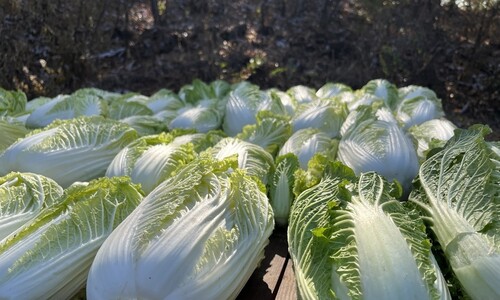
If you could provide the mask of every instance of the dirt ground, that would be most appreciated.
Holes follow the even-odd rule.
[[[442,100],[447,117],[463,128],[475,123],[488,124],[494,131],[489,139],[500,140],[500,1],[446,1],[446,6],[438,1],[409,0],[393,1],[343,0],[339,1],[323,0],[302,1],[298,0],[225,1],[113,0],[96,1],[3,0],[0,8],[0,86],[9,89],[22,89],[32,98],[40,95],[53,96],[87,86],[93,86],[114,91],[132,91],[150,94],[161,88],[177,89],[197,78],[206,81],[222,79],[232,82],[248,80],[265,88],[275,87],[285,90],[292,86],[300,84],[318,88],[327,82],[341,82],[357,89],[372,79],[384,77],[399,87],[412,84],[425,86],[434,90]]]

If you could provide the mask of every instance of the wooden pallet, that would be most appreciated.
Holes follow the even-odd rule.
[[[293,270],[292,262],[288,254],[286,232],[285,228],[276,228],[271,236],[269,245],[265,248],[265,257],[258,268],[254,272],[238,296],[237,300],[266,300],[270,299],[283,300],[292,300],[297,299],[296,287]]]

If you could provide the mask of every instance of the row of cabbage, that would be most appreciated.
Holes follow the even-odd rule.
[[[208,84],[196,79],[175,93],[165,88],[149,96],[134,93],[118,94],[90,87],[53,98],[41,97],[28,101],[22,92],[0,90],[0,210],[0,296],[16,298],[69,298],[86,285],[88,299],[124,298],[234,299],[263,257],[264,249],[275,226],[288,226],[289,249],[294,265],[300,299],[402,299],[446,299],[460,294],[480,300],[500,298],[499,210],[500,144],[483,140],[489,128],[480,126],[460,130],[445,118],[440,100],[432,90],[419,86],[398,87],[385,80],[372,80],[356,91],[340,83],[328,83],[318,89],[298,85],[285,91],[274,89],[263,90],[247,81],[233,84],[218,80]]]

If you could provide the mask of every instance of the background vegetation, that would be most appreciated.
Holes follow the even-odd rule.
[[[476,122],[489,124],[495,132],[493,138],[498,139],[500,130],[500,1],[462,0],[405,0],[393,1],[371,0],[254,0],[248,1],[228,0],[128,0],[0,0],[0,86],[9,89],[22,89],[31,98],[41,95],[52,96],[62,93],[69,93],[81,87],[92,86],[114,91],[134,91],[149,94],[161,88],[177,89],[197,78],[207,81],[222,79],[230,81],[250,80],[263,88],[276,87],[285,90],[294,85],[301,84],[317,88],[327,82],[341,82],[358,89],[371,79],[385,78],[399,86],[414,84],[431,88],[441,97],[447,116],[462,128]]]

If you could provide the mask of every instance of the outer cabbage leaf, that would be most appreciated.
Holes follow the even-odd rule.
[[[223,101],[223,98],[231,91],[231,86],[226,82],[222,80],[217,80],[212,82],[208,84],[198,79],[194,79],[192,83],[182,86],[178,94],[181,100],[189,104],[195,105],[201,101],[210,100]]]
[[[316,91],[316,96],[321,99],[334,97],[337,96],[342,93],[347,92],[352,92],[352,88],[344,84],[340,83],[336,83],[328,82]]]
[[[207,149],[206,152],[217,159],[222,160],[232,156],[237,155],[238,159],[238,168],[245,170],[249,175],[254,176],[259,179],[265,184],[267,184],[269,174],[274,168],[274,160],[273,156],[260,146],[255,144],[238,139],[236,138],[228,137],[221,140],[211,148]]]
[[[141,95],[134,93],[128,93],[122,95],[119,97],[114,99],[109,105],[108,117],[112,119],[119,120],[124,119],[128,117],[142,115],[154,115],[153,111],[147,106],[147,96]]]
[[[244,126],[242,132],[236,135],[236,138],[258,145],[265,149],[274,156],[276,155],[278,151],[292,134],[292,130],[289,117],[288,116],[280,115],[267,111],[258,111],[256,119],[256,124],[248,125]]]
[[[245,82],[240,82],[229,94],[225,109],[225,113],[222,128],[227,135],[234,136],[242,131],[244,126],[254,124],[257,122],[256,116],[259,111],[268,110],[277,114],[284,114],[285,109],[279,97],[274,97],[269,93],[260,90],[258,86]]]
[[[87,284],[87,295],[89,299],[109,299],[128,298],[151,299],[234,299],[263,257],[263,250],[274,227],[272,210],[263,187],[239,170],[228,172],[231,168],[237,168],[234,158],[218,161],[204,157],[187,165],[174,176],[166,180],[145,198],[134,212],[113,232],[100,249],[92,265]]]
[[[23,137],[28,134],[30,130],[26,128],[24,124],[15,120],[16,119],[5,117],[0,117],[0,153],[2,152],[17,140]]]
[[[298,105],[311,102],[317,99],[318,97],[315,90],[309,87],[302,85],[297,85],[290,88],[286,91],[295,101]]]
[[[425,159],[428,152],[434,148],[443,147],[448,140],[454,135],[454,131],[457,127],[450,121],[444,118],[440,118],[427,121],[419,125],[415,125],[409,128],[408,131],[413,137],[417,142],[417,154],[422,163]]]
[[[138,137],[137,132],[129,126],[120,122],[99,117],[82,117],[63,121],[55,121],[45,128],[40,130],[35,130],[6,149],[0,156],[0,175],[4,175],[11,171],[29,172],[41,174],[53,179],[64,188],[77,181],[87,181],[104,175],[109,164],[122,148]]]
[[[293,153],[298,157],[301,169],[307,169],[308,163],[315,154],[322,154],[330,159],[335,159],[337,154],[338,140],[331,138],[328,134],[323,132],[318,129],[309,128],[299,130],[292,134],[279,151],[278,155],[284,155],[288,153]]]
[[[0,240],[19,228],[37,215],[42,210],[58,203],[61,199],[63,189],[56,182],[51,179],[41,175],[30,173],[12,172],[0,178]]]
[[[99,247],[118,224],[136,208],[143,196],[139,188],[131,184],[129,178],[101,178],[86,184],[76,184],[65,190],[62,201],[48,209],[44,210],[35,218],[10,235],[0,243],[0,297],[14,299],[67,299],[83,288],[93,259]]]
[[[215,130],[220,128],[222,124],[223,116],[220,110],[218,110],[218,99],[207,99],[200,102],[194,106],[187,106],[177,112],[177,116],[171,120],[168,126],[170,130],[178,128],[187,129],[194,129],[200,132],[207,132],[211,130]]]
[[[57,119],[62,120],[75,118],[81,116],[91,116],[98,115],[105,116],[107,113],[107,104],[105,100],[95,95],[89,94],[78,93],[70,95],[60,95],[34,109],[26,120],[26,126],[30,128],[40,128],[48,125]]]
[[[295,132],[301,129],[312,128],[316,128],[327,134],[332,138],[340,137],[340,129],[348,114],[348,110],[346,105],[338,101],[328,100],[317,100],[306,104],[300,105],[291,121],[293,130]]]
[[[174,173],[177,169],[191,161],[197,156],[192,143],[180,143],[180,141],[174,143],[175,138],[175,134],[166,133],[162,134],[143,137],[133,142],[128,145],[118,153],[108,167],[105,175],[109,177],[118,176],[130,176],[133,182],[141,184],[143,190],[147,193],[151,192],[159,184]]]
[[[86,87],[88,88],[82,88],[75,91],[72,95],[84,96],[96,96],[106,101],[107,104],[109,104],[116,99],[121,97],[123,95],[122,94],[115,92],[107,91],[102,89],[96,88],[92,88]],[[30,106],[30,102],[34,101],[32,100],[28,101],[28,106]]]
[[[23,91],[14,91],[6,90],[0,87],[0,116],[13,116],[24,113],[27,103],[27,98]]]
[[[365,172],[373,171],[377,172],[391,181],[395,179],[401,183],[408,194],[409,192],[413,178],[417,175],[419,164],[418,157],[411,139],[399,126],[392,114],[387,108],[383,107],[375,111],[370,107],[362,106],[357,111],[351,112],[354,118],[347,117],[350,124],[343,134],[338,147],[338,158],[358,174]]]
[[[490,144],[483,139],[489,131],[488,127],[477,125],[466,130],[460,129],[455,130],[455,134],[440,151],[437,151],[423,163],[419,171],[415,189],[410,196],[410,199],[421,206],[425,214],[430,218],[431,227],[455,274],[467,293],[474,299],[500,299],[500,218],[500,153],[494,144]]]
[[[438,98],[435,92],[428,88],[420,86],[412,85],[408,86],[402,87],[398,89],[398,96],[400,100],[398,101],[402,101],[415,98],[425,98],[434,100],[438,100]]]
[[[149,97],[144,103],[153,113],[157,113],[164,110],[175,111],[184,107],[185,103],[181,100],[177,94],[170,90],[166,89],[160,89]]]
[[[367,93],[362,90],[358,90],[353,93],[345,93],[340,96],[341,101],[347,103],[348,108],[350,112],[357,110],[360,106],[387,106],[385,100],[373,94]]]
[[[300,168],[298,159],[294,154],[289,153],[282,156],[278,156],[276,159],[276,167],[270,176],[269,189],[269,199],[274,212],[275,222],[277,225],[286,226],[288,225],[288,220],[291,206],[295,198],[293,193],[295,180],[295,173]]]
[[[267,92],[271,97],[279,99],[279,101],[283,107],[283,110],[284,108],[283,114],[289,116],[293,116],[298,105],[297,101],[293,98],[287,93],[274,88],[267,90]]]
[[[432,90],[423,87],[413,86],[402,88],[399,89],[399,100],[395,110],[396,118],[403,123],[405,128],[408,128],[412,126],[421,124],[427,121],[444,117],[444,113],[441,101]]]
[[[225,134],[222,130],[215,130],[205,133],[201,133],[181,131],[174,131],[170,132],[176,136],[172,142],[174,144],[178,144],[180,145],[189,143],[193,144],[195,152],[199,153],[215,145],[227,136]]]
[[[361,90],[365,93],[371,94],[379,98],[383,99],[386,104],[391,110],[395,110],[399,97],[398,89],[395,85],[384,79],[375,79],[371,80],[363,86]]]
[[[157,134],[168,131],[167,123],[163,120],[155,115],[152,116],[148,115],[135,115],[137,116],[132,116],[121,119],[120,121],[129,125],[137,131],[140,136],[152,135]]]
[[[424,225],[417,212],[407,210],[395,197],[402,191],[398,185],[391,185],[382,177],[374,173],[362,174],[357,182],[353,181],[352,174],[339,163],[333,165],[319,184],[305,191],[297,198],[292,207],[289,229],[289,248],[296,271],[298,289],[301,299],[448,299],[449,295],[446,286],[442,285],[443,278],[432,257],[430,243],[427,238]]]

